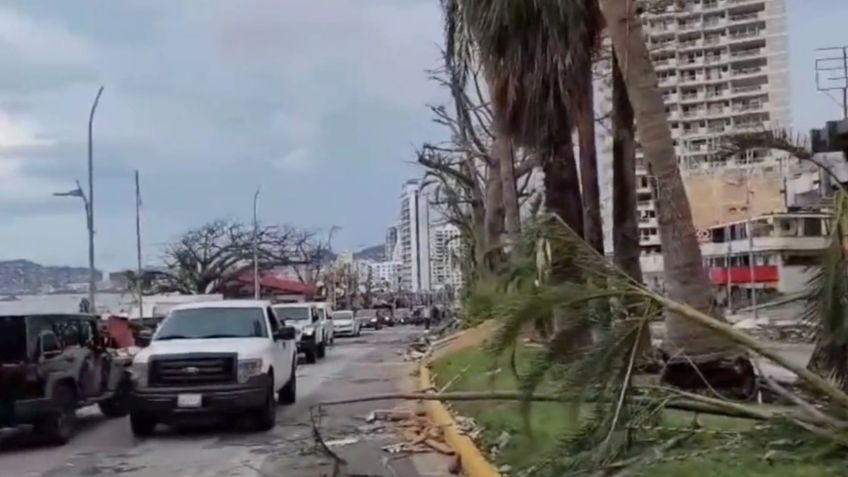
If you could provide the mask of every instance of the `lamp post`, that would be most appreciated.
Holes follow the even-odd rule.
[[[95,252],[94,241],[94,190],[93,167],[93,126],[94,116],[102,93],[105,87],[101,86],[96,95],[91,107],[88,123],[88,147],[87,160],[88,194],[86,195],[77,179],[76,183],[77,189],[66,192],[53,194],[54,196],[67,197],[78,197],[82,199],[85,207],[88,236],[89,280],[89,295],[88,299],[91,312],[96,312],[95,300],[96,286]]]
[[[93,220],[92,215],[93,211],[91,206],[90,199],[87,197],[78,180],[76,180],[77,188],[66,192],[53,193],[54,196],[61,197],[79,197],[83,202],[86,218],[86,222],[88,234],[89,248],[89,294],[88,299],[90,311],[95,311],[94,307],[95,303],[94,299],[95,295],[95,277],[93,251]]]
[[[260,285],[258,263],[258,217],[257,212],[258,200],[260,192],[260,188],[257,188],[253,200],[253,223],[254,227],[253,234],[253,263],[254,293],[254,299],[260,299]]]

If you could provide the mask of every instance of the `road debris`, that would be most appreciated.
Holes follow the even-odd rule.
[[[345,438],[325,441],[326,446],[331,447],[338,447],[350,445],[360,442],[360,439],[351,437],[352,438]]]

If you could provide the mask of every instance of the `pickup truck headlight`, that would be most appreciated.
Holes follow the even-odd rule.
[[[148,363],[144,362],[133,362],[130,369],[131,378],[136,387],[146,387],[148,383],[149,372],[149,368]]]
[[[248,359],[244,360],[239,360],[237,371],[238,382],[243,384],[247,382],[249,378],[262,374],[263,363],[261,359]]]
[[[312,325],[308,325],[303,328],[303,334],[308,335],[308,336],[313,334],[315,331],[315,327]]]

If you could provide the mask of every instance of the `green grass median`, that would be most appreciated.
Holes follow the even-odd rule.
[[[728,444],[728,437],[706,432],[697,433],[669,455],[685,455],[686,459],[665,461],[643,470],[639,475],[656,477],[802,477],[848,475],[848,462],[831,460],[816,456],[816,450],[806,448],[804,442],[787,439],[761,440],[747,438],[749,431],[753,431],[756,424],[752,421],[678,411],[665,411],[658,426],[670,428],[691,427],[695,422],[703,430],[738,432],[743,438]],[[456,402],[451,406],[461,415],[472,417],[484,428],[478,442],[484,453],[503,442],[505,435],[509,436],[508,442],[493,459],[497,467],[508,466],[512,475],[540,462],[554,454],[560,446],[560,440],[579,425],[581,418],[573,416],[574,407],[564,403],[533,403],[529,419],[532,436],[528,433],[521,412],[521,404],[516,402]],[[448,391],[515,390],[517,385],[506,359],[498,359],[480,347],[460,351],[432,363],[436,381],[440,387],[450,383]],[[525,347],[518,350],[517,359],[519,370],[537,350]]]

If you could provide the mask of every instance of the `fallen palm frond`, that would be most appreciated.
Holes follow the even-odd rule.
[[[682,399],[687,403],[767,421],[788,422],[794,427],[845,446],[848,433],[838,425],[842,414],[848,413],[848,395],[837,386],[727,323],[685,304],[674,301],[632,280],[589,246],[558,219],[544,219],[527,227],[527,243],[544,250],[554,249],[563,254],[558,263],[566,263],[575,279],[554,285],[538,279],[532,283],[509,274],[507,280],[520,285],[506,286],[508,293],[488,295],[489,315],[501,322],[501,328],[491,346],[496,353],[513,353],[524,329],[539,321],[552,321],[555,330],[543,351],[523,363],[518,378],[525,414],[530,412],[532,402],[547,394],[538,394],[541,385],[557,401],[571,408],[572,423],[563,423],[563,428],[578,428],[562,438],[567,451],[557,450],[555,469],[559,472],[578,472],[606,466],[625,458],[638,447],[640,430],[654,425],[662,409],[672,407]],[[643,346],[641,338],[651,322],[660,320],[663,313],[672,313],[709,330],[752,354],[764,357],[792,372],[807,389],[831,404],[819,414],[797,403],[791,409],[777,410],[730,401],[721,397],[711,398],[666,387],[638,388],[632,380]],[[532,276],[543,276],[543,271],[533,270]],[[698,368],[692,362],[694,374]],[[521,274],[530,275],[529,269]]]

